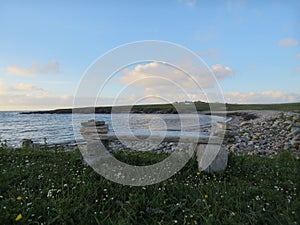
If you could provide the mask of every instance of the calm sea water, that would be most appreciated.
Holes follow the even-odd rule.
[[[207,127],[213,122],[218,121],[222,121],[226,118],[216,116],[196,115],[185,114],[180,116],[173,114],[114,114],[113,117],[109,114],[76,114],[73,118],[71,114],[21,114],[18,112],[0,112],[0,140],[2,141],[6,140],[10,146],[17,147],[21,145],[23,139],[31,139],[35,142],[40,143],[44,143],[44,138],[46,138],[48,144],[64,144],[75,143],[75,137],[84,143],[84,139],[80,136],[80,123],[93,119],[106,121],[111,129],[112,125],[114,129],[124,129],[129,126],[132,129],[138,129],[145,130],[149,129],[156,130],[177,129],[178,127],[187,126],[191,131],[196,129],[200,126],[195,127],[195,118],[199,119],[199,123],[201,127]]]

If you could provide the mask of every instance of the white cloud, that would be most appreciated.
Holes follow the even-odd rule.
[[[47,91],[43,89],[33,85],[30,85],[22,83],[18,83],[17,85],[12,87],[8,88],[8,91],[17,92],[36,92],[47,93]]]
[[[191,66],[186,66],[190,64],[181,64],[182,68],[189,68],[189,75],[178,69],[165,64],[154,62],[144,64],[140,64],[131,69],[126,69],[121,72],[120,82],[126,85],[126,91],[123,91],[122,96],[133,96],[137,99],[142,98],[147,98],[148,101],[157,103],[159,99],[164,102],[171,102],[189,100],[193,101],[201,99],[206,99],[204,92],[205,89],[209,90],[217,87],[217,82],[225,79],[233,75],[233,71],[230,67],[219,64],[213,65],[210,69],[205,67],[201,69]],[[215,75],[215,78],[212,73],[212,71]]]
[[[216,77],[219,81],[224,79],[228,77],[231,77],[233,75],[233,71],[230,67],[221,65],[222,64],[216,64],[212,66],[212,71],[215,73]]]
[[[40,64],[36,62],[33,62],[31,66],[28,68],[22,68],[17,65],[7,67],[7,73],[22,76],[31,76],[47,74],[56,74],[61,73],[59,66],[59,64],[57,61],[53,60],[54,61],[47,62],[43,65],[45,66],[38,65]]]
[[[210,50],[202,51],[198,52],[198,55],[201,57],[208,57],[213,59],[217,59],[219,57],[219,53],[218,49],[208,49]]]
[[[0,108],[3,110],[35,110],[50,109],[64,107],[71,107],[73,98],[68,96],[64,96],[42,95],[33,95],[25,94],[27,95],[13,94],[1,94],[0,97]]]
[[[278,103],[295,102],[299,102],[300,100],[300,94],[298,93],[288,93],[281,91],[265,91],[263,92],[229,92],[224,94],[226,102],[231,103]]]
[[[45,109],[49,109],[57,107],[61,107],[72,106],[72,98],[68,96],[58,96],[52,95],[47,91],[39,87],[22,83],[18,83],[18,84],[14,86],[6,87],[0,78],[0,110],[16,110]]]
[[[148,88],[169,88],[169,89],[181,87],[185,90],[195,90],[200,88],[206,88],[213,87],[215,84],[212,75],[206,68],[201,71],[197,68],[190,67],[191,74],[189,75],[178,69],[168,65],[156,62],[152,62],[144,65],[138,64],[133,70],[127,69],[123,70],[122,75],[120,79],[121,82],[128,85],[131,84],[139,87]],[[233,71],[230,67],[219,64],[214,64],[211,68],[215,75],[218,81],[222,80],[233,75]]]
[[[0,81],[0,95],[3,91],[3,82],[1,78]]]
[[[283,39],[279,41],[279,45],[282,47],[289,47],[296,46],[300,43],[296,40],[291,38],[285,38],[287,39]]]

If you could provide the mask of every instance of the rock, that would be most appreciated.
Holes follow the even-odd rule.
[[[218,121],[217,123],[216,121],[216,126],[221,129],[224,130],[226,130],[227,124],[224,122]]]
[[[254,140],[258,140],[259,139],[259,135],[258,137],[255,133],[252,137]]]
[[[296,115],[294,115],[292,119],[295,123],[296,122],[300,121],[300,114]]]
[[[234,146],[232,146],[229,148],[230,152],[234,152],[233,153],[237,151],[238,149]]]
[[[300,134],[298,134],[298,135],[294,137],[291,141],[291,143],[292,147],[297,148],[300,146]]]
[[[279,121],[275,121],[272,126],[272,127],[276,127],[279,126]]]
[[[35,143],[30,139],[23,139],[22,146],[24,148],[36,149],[40,149],[40,145],[39,143]]]
[[[298,127],[292,127],[291,129],[291,133],[288,135],[291,137],[293,137],[299,134],[300,134],[300,128]]]
[[[291,143],[285,143],[283,147],[283,150],[289,150],[291,147]]]
[[[33,141],[30,139],[23,139],[22,143],[22,147],[27,148],[32,148],[33,146]]]
[[[215,123],[217,124],[216,125],[219,129],[224,130],[237,130],[238,128],[238,127],[233,125],[226,122],[223,122],[219,121]]]
[[[248,121],[244,121],[240,123],[240,127],[248,126],[252,124],[252,123]]]
[[[266,150],[262,149],[259,149],[258,152],[259,155],[266,155],[267,154]]]

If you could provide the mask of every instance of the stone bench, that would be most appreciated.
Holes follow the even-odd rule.
[[[223,170],[226,168],[228,159],[228,153],[221,145],[224,139],[217,136],[211,136],[207,133],[196,132],[178,131],[162,131],[150,130],[152,131],[144,130],[132,130],[129,132],[118,132],[110,131],[107,126],[102,122],[96,121],[90,121],[86,123],[82,123],[83,127],[82,126],[81,132],[82,136],[86,139],[88,143],[100,140],[107,149],[109,145],[109,142],[118,140],[129,141],[144,141],[142,140],[153,142],[172,142],[189,143],[189,150],[193,149],[192,150],[192,156],[196,155],[198,163],[199,170],[209,172],[214,172]]]

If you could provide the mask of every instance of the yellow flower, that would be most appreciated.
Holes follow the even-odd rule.
[[[201,172],[199,170],[197,173],[197,176],[200,176]]]
[[[205,193],[204,198],[207,199],[208,197],[207,193],[206,195]]]
[[[19,196],[16,198],[18,201],[22,200],[22,198],[23,197]]]
[[[16,218],[15,217],[15,221],[18,221],[22,219],[22,214],[18,214]]]

